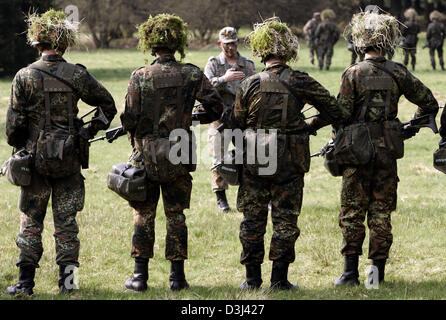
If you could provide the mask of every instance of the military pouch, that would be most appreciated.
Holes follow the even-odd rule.
[[[87,139],[82,138],[84,137],[79,137],[79,158],[82,169],[88,169],[89,167],[89,152],[90,144]]]
[[[359,122],[341,128],[336,132],[336,136],[334,140],[334,150],[333,155],[339,165],[348,165],[353,166],[364,165],[370,162],[374,157],[375,151],[367,124],[363,122]]]
[[[435,151],[433,155],[433,164],[434,168],[446,174],[446,147],[441,147]]]
[[[122,163],[113,165],[112,169],[108,176],[107,182],[108,188],[116,193],[121,197],[128,201],[137,201],[142,202],[146,200],[147,196],[147,185],[146,172],[144,165],[134,166],[130,163]]]
[[[286,147],[286,134],[277,134],[277,130],[266,130],[262,132],[250,130],[246,130],[245,135],[245,165],[248,171],[253,175],[268,177],[267,176],[273,177],[277,173],[277,169],[280,161],[286,161],[284,154]]]
[[[222,162],[218,163],[215,167],[211,168],[211,170],[215,169],[226,182],[231,185],[239,185],[241,172],[242,172],[243,165],[241,163],[237,164],[237,153],[236,149],[231,149],[225,157],[224,157]],[[243,160],[243,154],[242,156],[242,162]]]
[[[289,159],[291,163],[292,163],[299,173],[305,173],[309,171],[310,167],[310,160],[311,162],[309,143],[309,136],[307,132],[302,134],[295,134],[287,135],[286,137],[288,141],[289,147]]]
[[[333,176],[335,177],[342,176],[343,174],[343,168],[342,166],[338,164],[334,155],[334,148],[330,148],[325,152],[324,157],[324,166],[329,173]]]
[[[80,172],[80,169],[78,155],[75,138],[73,135],[50,132],[46,132],[42,130],[36,143],[35,159],[34,164],[36,170],[39,174],[53,178],[63,178],[74,174]]]
[[[164,183],[174,182],[177,177],[187,174],[191,169],[195,169],[191,162],[186,165],[181,164],[181,155],[170,150],[174,148],[178,148],[178,152],[182,151],[181,150],[178,145],[175,147],[176,142],[172,142],[167,138],[144,138],[142,141],[142,152],[144,159],[144,163],[148,179],[155,182]],[[186,163],[190,161],[189,154],[187,160],[184,159]]]
[[[403,126],[399,119],[389,120],[383,122],[383,131],[384,139],[386,147],[393,158],[398,159],[402,158],[404,155],[404,140],[402,134],[402,130]]]
[[[5,176],[10,183],[17,186],[29,186],[31,183],[31,176],[32,156],[27,150],[23,149],[16,152],[7,160],[6,160],[1,169],[1,174]]]

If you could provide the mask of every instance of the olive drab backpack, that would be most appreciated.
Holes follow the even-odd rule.
[[[395,65],[393,61],[386,61],[385,67],[379,64],[369,60],[358,63],[361,70],[361,81],[366,89],[365,94],[365,100],[356,117],[356,121],[349,125],[341,127],[337,130],[333,145],[335,145],[333,154],[336,160],[339,165],[364,165],[370,162],[374,158],[375,152],[375,147],[371,138],[383,137],[386,149],[396,160],[404,156],[404,144],[402,134],[402,123],[396,118],[390,120],[391,108],[391,98],[394,81],[398,84],[393,73]],[[385,120],[382,122],[366,122],[366,113],[370,107],[379,108],[384,108]],[[375,91],[386,92],[383,101],[375,101]],[[372,64],[382,71],[380,75],[373,75],[369,64]]]
[[[301,134],[285,134],[287,126],[287,116],[289,99],[289,95],[295,96],[288,88],[287,84],[290,80],[290,71],[287,67],[279,76],[274,73],[266,71],[259,73],[260,79],[260,88],[261,96],[259,104],[258,118],[255,130],[246,130],[245,134],[246,146],[246,168],[254,175],[262,175],[260,168],[265,170],[263,172],[268,172],[267,168],[274,168],[274,164],[270,161],[266,161],[271,155],[270,150],[276,153],[276,157],[271,159],[276,162],[276,171],[271,175],[274,177],[283,165],[287,163],[287,169],[291,173],[297,172],[304,173],[309,171],[310,163],[309,138],[307,131]],[[280,126],[275,134],[269,130],[259,133],[259,129],[265,128],[265,124],[271,117],[275,110],[281,110]],[[259,148],[260,154],[265,153],[266,159],[259,159]]]
[[[75,65],[64,62],[59,63],[56,73],[54,75],[42,60],[40,60],[30,66],[31,69],[39,70],[43,78],[43,87],[45,102],[45,108],[44,112],[41,116],[38,129],[38,137],[33,146],[34,160],[34,168],[39,174],[53,178],[62,178],[80,172],[80,164],[78,152],[77,133],[74,125],[73,102],[73,91],[72,80],[75,68]],[[64,128],[60,126],[56,128],[52,124],[51,113],[57,108],[66,108],[68,127]],[[54,103],[54,95],[59,95],[57,101],[63,101],[60,104]]]
[[[176,109],[172,115],[175,119],[175,129],[184,127],[183,121],[184,111],[184,98],[182,95],[182,90],[185,84],[181,72],[180,68],[175,68],[173,72],[167,73],[161,72],[161,64],[154,64],[147,68],[152,72],[153,85],[153,89],[143,98],[142,109],[141,113],[151,113],[151,119],[153,119],[153,131],[142,139],[136,139],[136,145],[143,155],[145,168],[147,172],[147,178],[152,181],[163,183],[168,183],[173,181],[178,177],[187,173],[195,170],[196,166],[192,161],[194,157],[195,149],[193,134],[189,131],[187,137],[181,137],[189,141],[170,141],[169,137],[164,137],[160,136],[159,124],[161,109],[162,106],[174,105]],[[188,143],[189,147],[189,153],[187,161],[182,161],[178,163],[172,162],[171,155],[171,149],[178,143]],[[176,92],[176,94],[162,95],[162,90],[169,89]],[[177,153],[178,158],[183,156]]]

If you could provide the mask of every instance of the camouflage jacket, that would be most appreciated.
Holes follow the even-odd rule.
[[[336,99],[319,83],[306,73],[293,70],[285,64],[279,63],[275,63],[263,70],[280,76],[285,69],[289,69],[290,75],[289,86],[292,91],[288,98],[286,122],[286,129],[284,133],[299,132],[307,131],[309,129],[307,124],[301,111],[306,104],[312,105],[322,114],[313,118],[310,123],[314,130],[326,125],[337,121],[341,116]],[[232,116],[234,122],[233,127],[238,127],[242,129],[253,128],[257,127],[260,104],[260,75],[256,74],[244,80],[238,89]],[[262,127],[266,129],[280,128],[281,122],[281,110],[266,110],[267,114],[265,115]],[[277,95],[271,94],[272,99]]]
[[[315,32],[317,28],[320,23],[319,21],[313,18],[307,22],[303,28],[303,32],[305,35],[306,40],[311,42],[314,41],[315,33]]]
[[[215,120],[219,118],[223,110],[224,106],[221,97],[217,91],[210,83],[199,67],[191,64],[182,64],[176,61],[173,55],[166,55],[154,60],[152,66],[158,64],[163,75],[166,75],[178,72],[181,73],[182,83],[180,95],[184,107],[183,111],[182,122],[183,129],[189,130],[192,123],[192,110],[194,106],[195,100],[200,101],[206,111],[214,115]],[[124,128],[131,136],[131,138],[141,139],[153,133],[154,123],[154,102],[155,90],[153,74],[148,67],[142,67],[132,72],[127,91],[125,103],[125,109],[121,116],[121,121]],[[167,87],[159,89],[159,94],[161,106],[159,113],[159,119],[158,123],[159,135],[163,137],[168,137],[171,131],[177,128],[177,124],[176,105],[168,103],[164,106],[163,101],[171,101],[173,96],[177,97],[177,88],[171,88]]]
[[[243,57],[239,53],[237,60],[236,65],[230,65],[226,60],[222,51],[217,57],[211,57],[206,64],[204,72],[207,77],[211,83],[218,91],[222,97],[224,101],[225,105],[229,105],[232,106],[235,100],[236,90],[239,86],[242,80],[238,80],[233,82],[224,82],[226,83],[219,82],[219,77],[222,77],[226,72],[229,68],[235,67],[239,71],[243,71],[247,78],[255,73],[255,68],[254,63],[251,59]]]
[[[409,48],[416,47],[418,40],[418,33],[420,32],[420,28],[419,24],[415,21],[407,21],[403,24],[407,27],[402,26],[402,35],[404,38],[403,46],[407,48]]]
[[[430,89],[408,71],[405,66],[399,63],[394,62],[394,78],[391,94],[389,116],[389,120],[397,118],[398,109],[398,102],[402,94],[411,102],[418,106],[414,117],[421,116],[427,114],[436,114],[438,111],[438,103]],[[357,63],[347,68],[344,72],[338,97],[338,102],[342,112],[342,120],[344,124],[349,124],[354,122],[358,119],[359,113],[366,99],[366,91],[362,77],[361,63]],[[385,111],[383,107],[369,107],[365,114],[365,120],[372,122],[380,122],[385,120]],[[373,102],[383,102],[385,98],[385,91],[374,91],[374,96],[370,96]],[[383,57],[367,58],[364,63],[368,61],[373,61],[383,66],[387,60]],[[369,62],[372,73],[378,77],[385,73]]]
[[[443,45],[443,41],[446,35],[446,32],[445,27],[442,22],[434,21],[429,24],[427,29],[426,38],[429,44],[430,49],[431,48],[435,48],[440,47]]]
[[[317,46],[321,46],[325,45],[334,46],[339,39],[340,35],[340,31],[336,24],[334,22],[325,20],[320,23],[317,27],[316,31],[315,32],[315,39]]]
[[[10,102],[7,114],[6,125],[6,132],[8,143],[15,148],[20,148],[25,146],[33,134],[33,139],[37,139],[33,133],[39,126],[40,119],[44,116],[45,108],[45,101],[43,89],[43,77],[40,71],[27,67],[18,71],[13,80],[12,85]],[[111,121],[117,112],[113,98],[109,92],[81,65],[76,65],[71,83],[75,90],[73,93],[73,114],[75,118],[79,111],[76,103],[80,100],[91,106],[100,107],[108,120]],[[67,108],[56,108],[53,106],[51,110],[51,124],[53,128],[68,128],[68,112]],[[52,72],[56,72],[58,65],[62,62],[67,62],[59,55],[44,55],[42,59]],[[94,136],[99,130],[107,129],[110,126],[98,121],[93,121],[87,126],[90,136]],[[53,93],[50,95],[51,105],[67,104],[67,96],[63,93]]]

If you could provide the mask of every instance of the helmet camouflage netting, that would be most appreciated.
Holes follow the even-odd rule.
[[[261,23],[255,24],[254,29],[247,37],[247,41],[251,48],[254,55],[262,58],[262,61],[269,56],[274,56],[287,61],[295,61],[298,59],[299,51],[299,43],[297,38],[286,24],[281,22],[278,17],[272,17]]]
[[[385,51],[390,50],[395,48],[399,39],[401,38],[401,34],[399,26],[399,21],[393,16],[386,14],[379,14],[379,12],[374,12],[368,11],[355,14],[350,23],[345,30],[344,35],[346,38],[350,36],[355,47],[363,53],[366,48],[373,47]]]
[[[139,43],[138,48],[144,52],[145,52],[151,49],[154,55],[153,48],[163,48],[168,49],[174,52],[178,51],[182,59],[185,57],[185,49],[187,45],[188,36],[187,25],[180,17],[169,14],[159,14],[154,17],[150,16],[146,22],[138,26],[139,38]]]
[[[64,51],[68,48],[76,44],[79,33],[78,29],[79,23],[77,22],[72,22],[68,20],[64,12],[51,9],[40,16],[35,13],[29,15],[26,21],[28,25],[28,30],[27,37],[29,45],[46,44],[48,45],[53,49]]]

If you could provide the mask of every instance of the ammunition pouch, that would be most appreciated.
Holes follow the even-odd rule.
[[[90,144],[87,139],[84,139],[84,138],[80,136],[79,139],[79,158],[82,169],[88,169],[89,167],[89,152]]]
[[[142,202],[146,200],[147,196],[147,186],[146,171],[142,163],[138,166],[134,166],[130,163],[121,163],[119,164],[113,165],[112,170],[108,175],[107,184],[109,189],[117,193],[121,197],[128,201],[137,201]]]
[[[334,140],[334,148],[333,155],[336,161],[340,165],[355,166],[368,164],[374,157],[375,153],[374,146],[372,142],[371,137],[367,123],[359,122],[341,128],[336,132],[336,136]]]
[[[342,165],[339,165],[334,155],[334,148],[329,148],[324,154],[324,166],[329,173],[333,176],[335,177],[342,176],[343,174],[343,169]]]
[[[32,155],[27,150],[23,149],[14,153],[9,159],[5,161],[1,169],[1,173],[5,176],[10,183],[17,186],[29,186],[31,183],[31,179]]]
[[[286,138],[288,142],[288,148],[287,152],[288,156],[288,161],[290,161],[292,167],[296,168],[298,173],[305,173],[309,172],[311,160],[309,144],[309,134],[306,132],[301,134],[287,134]]]
[[[446,147],[441,147],[435,151],[433,155],[433,164],[434,168],[446,174]]]
[[[401,159],[404,155],[404,141],[402,133],[403,126],[399,119],[389,120],[383,122],[383,134],[386,147],[388,151],[394,159]]]
[[[50,132],[46,132],[42,130],[36,143],[35,158],[34,165],[36,170],[39,174],[53,178],[63,178],[74,174],[80,172],[80,165],[76,140],[74,135],[65,134]]]

